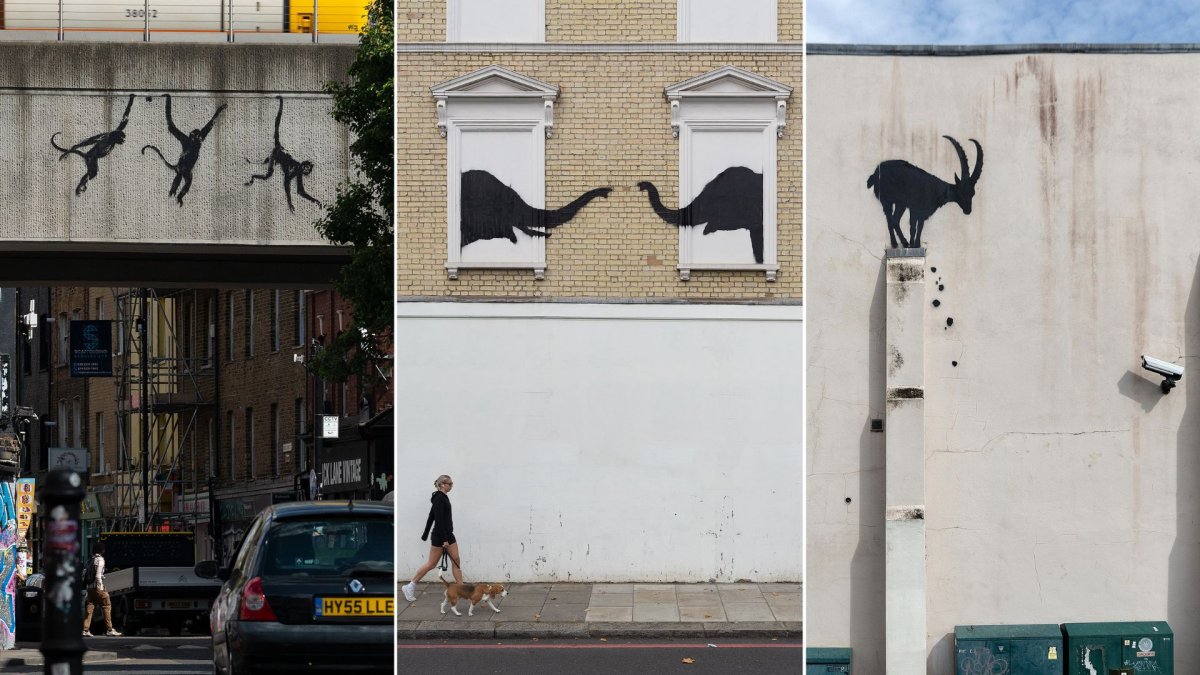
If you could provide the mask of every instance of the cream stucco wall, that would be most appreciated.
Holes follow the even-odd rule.
[[[807,76],[808,497],[807,644],[854,647],[856,671],[883,672],[884,592],[884,434],[870,432],[870,420],[884,417],[884,250],[889,244],[882,208],[865,183],[879,161],[901,158],[951,181],[959,163],[943,133],[961,140],[973,162],[972,137],[982,142],[986,158],[970,216],[951,203],[930,217],[921,241],[927,248],[924,453],[926,496],[929,673],[952,673],[955,624],[1167,619],[1180,637],[1200,632],[1200,387],[1192,380],[1200,349],[1200,230],[1193,221],[1200,199],[1194,187],[1200,171],[1200,93],[1187,84],[1200,80],[1200,53],[1059,53],[928,56],[809,54]],[[1188,366],[1188,375],[1168,397],[1138,364],[1143,353]],[[1194,639],[1176,641],[1177,673],[1200,669],[1200,649]]]

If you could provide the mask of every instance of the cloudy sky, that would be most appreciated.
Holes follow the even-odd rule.
[[[807,41],[815,43],[888,44],[944,44],[949,45],[1055,43],[1200,43],[1200,0],[806,0]]]

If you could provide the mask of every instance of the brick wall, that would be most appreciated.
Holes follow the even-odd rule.
[[[398,296],[484,296],[728,300],[802,298],[802,187],[801,58],[792,54],[573,54],[401,54],[397,82],[397,200]],[[555,108],[555,138],[546,141],[546,207],[555,209],[593,187],[614,186],[608,200],[596,200],[546,240],[547,273],[544,281],[535,281],[530,270],[462,270],[458,281],[448,281],[445,269],[447,217],[446,208],[447,141],[439,136],[430,86],[494,63],[562,87]],[[728,64],[775,79],[794,88],[784,138],[778,142],[778,281],[769,284],[762,272],[693,271],[691,282],[677,280],[678,230],[657,218],[636,182],[651,179],[661,190],[664,203],[678,203],[678,141],[673,138],[664,87]]]
[[[220,291],[217,351],[220,359],[219,408],[214,411],[221,416],[217,457],[217,474],[219,484],[293,474],[298,470],[295,401],[305,397],[307,374],[302,364],[294,362],[293,354],[303,351],[294,339],[294,324],[297,314],[296,291],[280,291],[280,337],[278,350],[272,349],[271,338],[273,290],[258,289],[248,292],[242,290]],[[274,462],[275,455],[271,411],[272,404],[278,406],[279,444],[292,442],[291,457],[281,456],[278,467]],[[253,356],[247,356],[246,320],[250,293],[254,297]],[[253,442],[255,458],[252,471],[247,424],[248,408],[253,421]],[[230,412],[234,422],[232,467],[230,465]],[[228,357],[227,338],[231,329],[234,340],[233,358]],[[233,299],[234,321],[229,325],[228,300]]]

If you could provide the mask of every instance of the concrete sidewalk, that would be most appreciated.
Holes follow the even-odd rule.
[[[0,673],[9,668],[13,668],[25,666],[40,666],[44,664],[44,657],[40,651],[38,643],[22,642],[16,642],[16,649],[0,650]],[[115,651],[89,650],[83,654],[83,664],[117,660],[118,656]]]
[[[484,603],[468,618],[466,601],[459,601],[460,618],[450,611],[440,614],[444,586],[436,582],[417,584],[417,601],[409,604],[398,591],[398,631],[400,639],[562,637],[801,637],[803,616],[802,585],[793,583],[673,584],[641,584],[536,583],[508,585],[508,596],[493,602],[502,612],[496,614]]]

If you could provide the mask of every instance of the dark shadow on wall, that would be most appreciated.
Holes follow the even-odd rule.
[[[1124,376],[1117,383],[1119,393],[1140,404],[1144,412],[1150,413],[1164,397],[1158,383],[1154,382],[1131,370],[1126,372]]]
[[[927,672],[955,672],[955,639],[953,633],[947,633],[935,642],[927,657]],[[938,664],[944,664],[942,668],[938,668]]]
[[[859,450],[859,541],[851,561],[850,580],[850,633],[856,671],[884,673],[885,613],[885,530],[884,526],[885,496],[885,433],[870,431],[870,420],[884,418],[886,385],[886,261],[881,259],[869,312],[869,414],[863,425]],[[810,619],[819,622],[819,616]]]
[[[1172,394],[1185,396],[1185,410],[1177,433],[1176,496],[1176,538],[1168,560],[1167,620],[1175,629],[1184,623],[1185,616],[1193,622],[1200,602],[1200,494],[1200,449],[1197,445],[1200,434],[1200,387],[1193,381],[1191,387],[1186,382]],[[1200,267],[1197,267],[1186,305],[1184,319],[1184,354],[1200,354]],[[1196,648],[1176,650],[1176,662],[1180,662],[1180,652],[1190,653],[1195,660]]]

